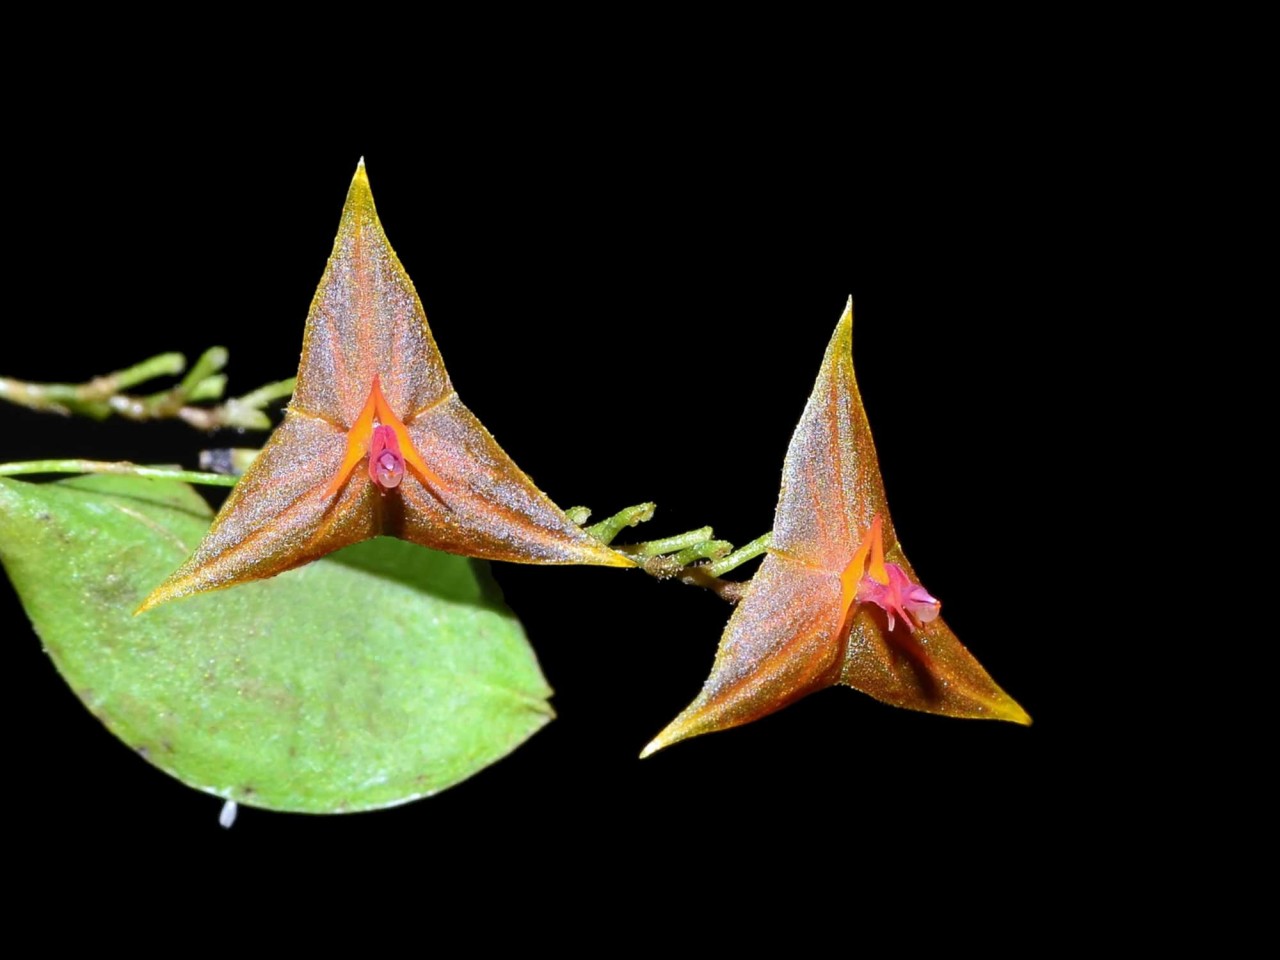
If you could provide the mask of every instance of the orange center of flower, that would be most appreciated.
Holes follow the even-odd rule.
[[[889,576],[885,564],[882,537],[882,518],[877,514],[873,520],[871,528],[841,576],[842,588],[842,608],[847,611],[856,599],[860,582],[865,574],[880,584],[889,584]]]
[[[331,482],[326,495],[331,497],[338,492],[361,461],[372,454],[369,473],[374,484],[384,491],[397,487],[403,475],[403,466],[407,465],[423,483],[434,490],[443,490],[444,483],[426,464],[416,450],[406,427],[392,411],[380,388],[379,377],[375,375],[368,399],[361,413],[349,431],[346,454]]]

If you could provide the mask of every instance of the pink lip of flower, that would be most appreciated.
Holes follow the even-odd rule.
[[[922,586],[911,581],[901,567],[893,563],[884,563],[888,578],[888,584],[879,583],[868,574],[863,576],[858,585],[856,602],[873,602],[886,612],[888,619],[888,627],[891,632],[895,624],[895,615],[900,616],[911,630],[936,618],[940,611],[940,602],[929,594]]]
[[[846,603],[873,603],[886,612],[888,621],[888,630],[893,631],[897,617],[901,617],[910,630],[934,620],[940,613],[940,601],[933,597],[919,584],[913,582],[898,564],[884,561],[882,537],[882,519],[878,514],[873,520],[871,528],[842,575]]]
[[[373,431],[370,443],[369,460],[369,476],[381,493],[394,488],[400,484],[404,474],[404,459],[394,429],[387,425],[376,425]]]

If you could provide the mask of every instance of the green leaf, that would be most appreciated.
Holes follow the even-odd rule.
[[[134,618],[138,603],[201,541],[212,513],[192,487],[172,481],[101,474],[45,485],[0,478],[0,558],[53,662],[80,699],[114,734],[153,764],[195,788],[253,806],[316,813],[368,810],[407,802],[453,785],[507,754],[552,718],[548,688],[517,619],[503,604],[483,564],[389,538],[372,539],[272,579],[182,600]]]

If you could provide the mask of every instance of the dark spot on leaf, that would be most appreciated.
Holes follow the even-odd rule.
[[[254,788],[246,785],[240,788],[240,791],[243,797],[248,798],[252,797],[256,792]]]
[[[52,519],[51,515],[47,512],[42,512],[37,515],[37,519],[41,521],[47,522]]]
[[[149,760],[150,754],[149,749],[145,746],[139,746],[135,748],[138,754],[145,760]]]
[[[161,745],[166,752],[171,753],[175,752],[174,748],[171,742],[167,740],[163,740]]]
[[[291,758],[295,758],[297,755],[297,749],[295,745],[290,745],[288,749],[288,754]]]
[[[115,573],[109,573],[98,582],[89,584],[89,588],[95,597],[106,607],[111,609],[136,606],[138,596],[143,592],[135,586],[131,578]]]

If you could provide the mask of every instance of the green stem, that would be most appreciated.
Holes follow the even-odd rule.
[[[158,377],[179,375],[187,366],[183,354],[171,352],[154,356],[122,370],[95,378],[82,384],[50,383],[35,383],[0,377],[0,398],[37,410],[64,413],[80,413],[101,418],[112,412],[107,401],[121,390]]]
[[[616,549],[622,552],[647,558],[675,552],[700,545],[710,540],[713,535],[713,528],[708,526],[669,537],[635,544],[628,544]]]
[[[97,378],[80,385],[49,385],[58,388],[69,388],[81,401],[104,400],[113,394],[156,378],[181,374],[186,367],[185,357],[181,353],[169,352],[149,358],[123,370]]]
[[[623,529],[627,527],[635,526],[652,518],[656,507],[655,503],[645,503],[626,508],[614,515],[598,523],[584,529],[590,535],[605,544],[610,544]]]
[[[229,359],[229,353],[227,348],[216,346],[208,349],[199,357],[186,376],[182,380],[177,389],[184,397],[193,397],[200,386],[204,381],[218,373],[225,367]]]
[[[674,579],[709,590],[731,603],[737,603],[746,593],[748,583],[721,579],[721,575],[762,554],[769,545],[771,534],[764,534],[735,551],[731,543],[712,539],[713,529],[707,526],[670,537],[616,547],[618,551],[640,560],[641,570],[658,579]],[[652,518],[655,508],[653,502],[627,508],[585,530],[604,543],[611,543],[621,530]],[[572,507],[568,512],[581,527],[589,511],[584,507]],[[709,558],[711,563],[696,563]]]
[[[682,566],[687,566],[697,561],[707,559],[718,559],[728,554],[734,548],[731,542],[720,540],[707,540],[675,553],[671,558]]]
[[[728,555],[708,565],[707,570],[712,576],[719,577],[761,554],[766,551],[771,541],[772,532],[761,535]]]
[[[198,428],[207,430],[224,427],[271,430],[271,421],[261,409],[274,400],[291,397],[296,384],[296,377],[265,385],[240,397],[228,399],[222,406],[207,410],[202,408],[186,407],[178,414],[185,420]]]
[[[712,591],[727,602],[735,604],[745,596],[749,583],[722,579],[720,575],[765,552],[772,534],[762,535],[741,548],[712,563],[697,565],[696,560],[707,558],[713,559],[732,550],[732,543],[709,539],[710,527],[684,534],[635,546],[642,548],[640,555],[646,557],[642,567],[647,573],[659,579],[675,578],[684,583]],[[697,542],[671,555],[660,555],[662,549],[693,538],[699,538]],[[618,548],[628,553],[627,547]],[[657,548],[659,555],[651,554]]]
[[[292,377],[262,386],[230,402],[254,408],[260,408],[277,399],[288,399],[294,391],[296,384],[296,377]]]
[[[231,487],[238,481],[238,477],[159,467],[147,467],[123,461],[109,462],[78,459],[59,459],[0,464],[0,476],[8,476],[30,474],[70,473],[79,474],[91,473],[115,474],[177,480],[195,484],[214,486]]]
[[[187,397],[189,401],[194,402],[216,400],[221,399],[225,390],[228,377],[224,374],[215,374],[204,379],[197,383]]]
[[[228,351],[223,347],[211,347],[203,353],[180,383],[168,389],[145,395],[127,394],[124,389],[157,377],[180,375],[186,367],[185,357],[177,353],[160,354],[126,369],[79,384],[41,384],[0,377],[0,398],[38,411],[87,415],[101,420],[113,414],[136,420],[179,418],[198,429],[209,431],[225,427],[244,429],[269,430],[273,424],[262,409],[272,401],[290,396],[295,388],[295,377],[270,383],[240,397],[228,399],[218,407],[193,406],[194,401],[219,401],[225,392],[226,376],[220,372],[228,361]]]

